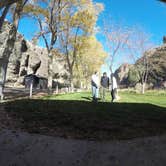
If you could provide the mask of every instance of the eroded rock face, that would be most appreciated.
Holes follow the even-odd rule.
[[[153,88],[165,88],[166,76],[166,44],[164,44],[160,46],[149,50],[145,52],[148,59],[149,72],[148,76],[147,85]],[[137,68],[137,65],[145,63],[143,61],[144,58],[141,58],[137,60],[136,64],[133,65],[124,64],[119,67],[115,72],[116,77],[120,86],[125,87],[126,87],[130,86],[127,77],[128,79],[128,74],[130,67],[134,67]]]
[[[148,52],[150,67],[151,67],[148,80],[149,83],[152,82],[155,88],[156,87],[161,88],[165,88],[164,86],[164,82],[166,82],[166,44],[163,44],[163,45],[148,51],[147,54]]]
[[[128,73],[132,65],[125,63],[127,64],[122,64],[115,72],[115,76],[117,80],[118,85],[123,87],[127,87],[128,85]]]
[[[47,78],[48,76],[48,58],[46,49],[37,46],[28,41],[25,40],[23,36],[18,33],[17,34],[15,45],[12,53],[9,59],[8,68],[7,73],[7,77],[6,79],[8,84],[15,86],[18,86],[23,84],[23,82],[25,75],[30,74],[35,74],[41,77]],[[54,77],[55,80],[64,84],[68,82],[67,80],[68,74],[66,67],[65,62],[63,58],[55,55],[53,67]],[[6,39],[7,39],[10,28],[11,25],[9,23],[5,23],[0,34],[0,51],[3,52],[4,47]],[[0,58],[1,62],[0,63],[3,63],[3,61],[7,61],[8,59],[5,59],[0,53]]]

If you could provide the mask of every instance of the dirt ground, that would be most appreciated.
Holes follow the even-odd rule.
[[[166,160],[166,136],[145,138],[130,140],[122,141],[102,142],[88,141],[68,139],[58,138],[47,136],[37,135],[4,129],[0,130],[0,166],[165,166]]]

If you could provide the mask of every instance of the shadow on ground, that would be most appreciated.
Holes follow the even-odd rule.
[[[92,101],[93,98],[91,97],[86,97],[82,96],[81,98],[87,100],[88,101]]]
[[[15,126],[15,128],[32,133],[38,133],[46,135],[56,136],[60,137],[81,139],[100,140],[130,139],[132,138],[150,136],[158,135],[166,133],[166,108],[144,103],[101,103],[95,103],[83,101],[73,101],[51,100],[17,100],[1,104],[1,109],[3,106],[3,113],[5,112],[7,115],[14,122],[11,127]],[[6,123],[6,128],[11,128],[7,120],[3,122]]]
[[[21,99],[24,98],[28,98],[29,96],[29,89],[21,88],[15,88],[5,87],[4,96],[5,96],[5,100],[13,100],[21,98]],[[37,96],[39,95],[40,97],[40,94],[47,94],[47,90],[35,89],[33,91],[33,96]]]

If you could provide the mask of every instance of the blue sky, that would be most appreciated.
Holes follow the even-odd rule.
[[[104,3],[105,7],[105,11],[101,14],[98,23],[100,26],[100,21],[103,17],[107,17],[109,14],[113,19],[114,21],[118,21],[122,22],[128,26],[139,25],[145,29],[145,31],[146,31],[152,34],[152,40],[157,44],[161,44],[163,35],[166,35],[166,5],[156,0],[96,0],[94,1]]]
[[[111,17],[114,22],[118,22],[123,24],[125,26],[135,26],[137,25],[143,28],[147,33],[151,34],[151,38],[152,42],[156,45],[161,45],[163,36],[166,35],[166,5],[156,0],[136,0],[138,1],[132,0],[95,0],[95,2],[97,2],[104,3],[105,9],[103,13],[101,13],[98,22],[98,27],[99,25],[102,29],[102,21],[101,21],[103,18],[106,19]],[[125,58],[120,58],[120,54],[116,59],[116,63],[114,65],[114,70],[124,61],[128,61],[123,59]],[[103,44],[103,45],[106,51],[107,49],[103,39],[99,33],[97,37]],[[107,71],[108,73],[108,68],[106,67],[102,67],[102,71]],[[111,22],[112,20],[107,20]]]
[[[152,35],[152,40],[156,45],[160,45],[162,42],[162,38],[166,33],[166,5],[156,0],[105,0],[95,0],[95,2],[100,2],[104,4],[105,8],[105,10],[100,14],[99,19],[97,23],[97,26],[101,26],[99,27],[102,28],[102,19],[105,18],[109,18],[108,15],[111,16],[114,21],[121,22],[126,26],[132,26],[137,25],[142,26],[144,30]],[[19,30],[20,33],[24,34],[25,38],[29,40],[31,39],[34,33],[37,29],[36,28],[37,26],[35,22],[30,21],[27,19],[22,19],[20,23]],[[102,43],[105,49],[106,49],[105,43],[102,38],[100,34],[97,35],[98,40]],[[117,68],[119,64],[117,62],[116,66]],[[107,20],[110,21],[112,20]]]

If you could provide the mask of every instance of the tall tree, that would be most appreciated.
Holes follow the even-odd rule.
[[[32,5],[26,7],[28,11],[32,13],[32,16],[36,18],[39,24],[40,32],[36,35],[40,38],[42,38],[45,43],[47,49],[48,55],[48,88],[51,92],[53,75],[52,68],[53,56],[52,52],[54,48],[58,48],[61,46],[60,51],[66,55],[66,60],[68,68],[70,75],[70,81],[72,85],[73,77],[73,68],[76,60],[78,49],[78,37],[82,35],[88,35],[92,32],[96,22],[99,5],[95,4],[95,6],[91,0],[87,1],[83,0],[72,0],[68,1],[64,0],[59,0],[43,1],[43,3],[38,3],[42,1],[41,0],[37,1],[39,2]]]
[[[131,34],[131,30],[127,27],[122,26],[122,25],[111,22],[108,22],[104,20],[104,26],[103,33],[105,38],[107,49],[108,47],[109,53],[109,54],[107,58],[107,62],[110,69],[111,73],[113,73],[113,65],[114,67],[116,57],[121,53],[125,52],[127,44]]]
[[[22,2],[19,0],[1,0],[0,5],[0,9],[2,12],[2,16],[0,18],[0,31],[4,22],[4,20],[6,16],[9,11],[10,7],[14,4],[17,3],[17,5],[16,6]],[[24,0],[23,7],[27,2],[29,0]]]
[[[0,94],[2,100],[4,95],[4,93],[3,95],[4,85],[5,85],[7,69],[9,58],[13,50],[16,38],[17,30],[19,23],[20,18],[22,10],[23,10],[23,8],[27,2],[29,0],[18,0],[14,8],[13,19],[12,25],[10,27],[9,33],[7,39],[5,43],[5,47],[1,53],[0,58],[0,66],[1,70],[0,70],[2,74],[2,79],[0,85]]]
[[[104,50],[101,43],[96,39],[95,35],[91,35],[93,36],[83,37],[79,38],[80,42],[79,50],[78,51],[78,55],[76,63],[74,67],[74,73],[75,85],[77,82],[77,86],[81,87],[82,88],[88,88],[90,84],[91,77],[94,72],[95,71],[99,71],[104,63],[105,57],[106,59],[107,54]]]
[[[8,12],[10,8],[10,5],[6,5],[8,6],[5,6],[2,12],[2,14],[0,18],[0,30],[1,30],[5,19]]]
[[[48,56],[48,92],[51,93],[52,91],[53,71],[53,53],[52,53],[55,47],[60,29],[61,18],[64,8],[67,7],[68,1],[62,0],[52,0],[48,1],[44,0],[37,0],[36,3],[32,4],[26,6],[25,11],[29,13],[29,15],[36,19],[38,23],[39,27],[39,31],[37,35],[35,36],[39,39],[41,39],[42,38],[45,44],[47,50]]]
[[[145,32],[141,29],[137,27],[133,30],[132,36],[130,39],[130,40],[128,43],[129,53],[130,59],[133,59],[133,63],[134,61],[136,67],[132,70],[134,71],[134,69],[137,74],[137,81],[138,79],[142,86],[142,92],[144,95],[146,85],[148,78],[148,76],[150,72],[151,66],[148,55],[147,50],[151,49],[153,46],[153,45],[150,40],[150,36],[149,34]]]
[[[102,9],[104,7],[100,4],[96,4],[91,1],[75,1],[75,3],[72,1],[69,7],[66,9],[64,18],[62,23],[62,27],[64,27],[64,29],[61,34],[61,42],[62,50],[66,57],[66,61],[68,66],[68,68],[70,75],[70,81],[71,89],[73,89],[73,81],[74,75],[73,71],[75,64],[76,64],[79,53],[82,40],[80,40],[80,38],[86,36],[84,37],[91,35],[94,31],[98,15]]]

